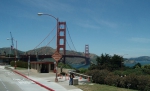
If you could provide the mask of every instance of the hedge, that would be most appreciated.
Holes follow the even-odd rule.
[[[114,73],[110,72],[107,70],[98,70],[94,69],[96,70],[91,70],[86,72],[87,75],[91,75],[92,77],[93,82],[96,83],[109,85],[114,86],[125,88],[136,89],[136,90],[145,91],[150,91],[150,76],[148,75],[141,75],[133,74],[125,75],[119,76],[121,75],[115,75]]]
[[[28,68],[28,62],[20,61],[16,61],[16,66],[19,67],[24,68]],[[15,65],[15,61],[11,61],[10,64],[10,65],[14,67]]]

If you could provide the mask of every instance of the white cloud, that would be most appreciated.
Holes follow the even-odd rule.
[[[27,6],[39,8],[52,11],[66,11],[64,12],[68,11],[68,12],[74,8],[70,5],[62,2],[60,2],[56,0],[18,0],[18,3],[19,1],[22,5],[23,4]]]
[[[141,43],[150,43],[150,39],[146,38],[142,38],[134,37],[135,38],[131,38],[130,41]]]
[[[86,28],[96,29],[100,29],[102,27],[94,25],[93,24],[85,23],[78,23],[79,26]]]
[[[101,26],[113,28],[117,28],[118,26],[119,25],[115,22],[113,22],[109,20],[100,19],[99,17],[93,17],[91,16],[92,19]]]
[[[105,25],[112,28],[116,28],[117,26],[117,24],[113,22],[101,20],[99,23],[103,25]]]

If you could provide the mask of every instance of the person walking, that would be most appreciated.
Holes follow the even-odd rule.
[[[73,85],[73,80],[74,76],[71,72],[70,75],[69,85]]]

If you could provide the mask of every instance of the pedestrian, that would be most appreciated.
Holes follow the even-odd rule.
[[[73,80],[74,76],[71,72],[70,75],[69,85],[73,85]]]

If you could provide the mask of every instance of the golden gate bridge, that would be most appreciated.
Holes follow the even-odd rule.
[[[85,59],[85,63],[88,64],[89,64],[89,45],[85,45],[85,53],[84,51],[85,55],[84,56],[80,55],[75,55],[74,51],[71,51],[74,53],[70,54],[66,54],[66,22],[58,22],[57,37],[57,45],[56,45],[57,47],[56,52],[57,50],[60,54],[60,51],[61,51],[62,59],[61,59],[63,63],[67,63],[65,61],[66,57],[72,58],[76,57],[77,58],[81,58]],[[28,54],[23,55],[19,55],[20,57],[20,59],[25,60],[29,59],[28,58],[29,55],[30,57],[30,58],[35,60],[36,59],[51,58],[52,58],[52,54],[50,55],[49,55],[45,53],[44,53],[40,55],[38,54],[41,50],[40,51],[36,51],[36,49],[46,38],[51,34],[48,34],[48,36],[47,35],[45,39],[44,37],[44,40],[34,48],[35,54],[28,53]],[[54,38],[51,40],[50,41],[45,47],[46,50],[47,45],[51,43],[51,42]],[[60,40],[63,41],[63,44],[60,44]],[[61,31],[61,34],[65,34],[64,35],[60,35],[60,33]],[[70,48],[69,44],[68,45]],[[61,50],[59,49],[63,49]]]
[[[60,59],[65,65],[66,61],[66,58],[81,58],[85,59],[85,64],[90,64],[90,58],[89,49],[89,45],[85,45],[85,50],[84,54],[86,55],[77,55],[74,53],[70,54],[66,54],[66,42],[70,49],[72,48],[70,46],[66,39],[66,32],[67,26],[66,22],[61,22],[57,19],[59,18],[56,18],[53,16],[49,14],[38,13],[38,15],[47,15],[52,17],[56,19],[57,23],[57,25],[56,23],[57,27],[56,31],[57,31],[56,35],[54,35],[54,36],[47,44],[44,48],[45,48],[53,41],[55,37],[57,37],[56,42],[56,51],[60,53],[61,50],[61,52],[62,58]],[[50,35],[54,29],[38,44],[34,49],[34,52],[25,54],[23,55],[17,55],[17,54],[15,55],[16,59],[21,59],[19,60],[27,61],[29,56],[30,56],[31,61],[38,61],[38,59],[51,58],[52,58],[52,54],[48,54],[44,53],[42,54],[38,54],[40,51],[35,50],[50,36]],[[68,30],[68,34],[71,40],[71,42],[73,45],[75,50],[76,50],[71,38],[69,31]],[[74,52],[73,50],[72,52]]]

